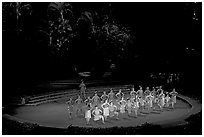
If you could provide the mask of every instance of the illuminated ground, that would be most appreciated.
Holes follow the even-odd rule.
[[[114,118],[108,119],[103,125],[101,121],[94,122],[96,121],[91,120],[91,125],[86,125],[86,122],[82,112],[82,115],[76,116],[75,112],[74,115],[72,119],[69,119],[67,114],[65,100],[61,100],[57,102],[54,102],[40,105],[36,106],[23,106],[18,108],[13,112],[15,112],[12,116],[14,118],[23,122],[27,122],[36,123],[42,126],[52,127],[65,128],[69,126],[69,125],[83,127],[95,127],[93,128],[101,127],[99,128],[108,127],[115,127],[113,126],[124,127],[137,126],[146,123],[157,124],[162,125],[166,125],[185,124],[185,120],[183,120],[193,114],[200,112],[202,107],[201,106],[198,102],[189,98],[185,96],[179,95],[179,97],[176,105],[174,109],[169,108],[169,109],[165,108],[162,112],[157,107],[155,110],[151,110],[151,113],[146,110],[140,110],[138,118],[134,117],[134,113],[132,113],[132,116],[127,116],[127,114],[121,115],[120,113],[119,117],[119,121]],[[75,107],[74,112],[76,109]]]

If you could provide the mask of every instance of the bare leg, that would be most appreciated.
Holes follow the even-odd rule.
[[[70,111],[69,116],[70,120],[72,117],[71,118],[72,113]]]
[[[104,118],[101,114],[101,118],[104,125],[105,124],[104,119]]]
[[[116,119],[119,119],[119,116],[118,118],[119,114],[118,112],[115,112],[116,116]]]
[[[107,116],[104,116],[105,122],[107,120]]]
[[[90,118],[86,118],[86,119],[87,124],[91,124],[89,123],[90,119]]]
[[[172,102],[172,108],[174,108],[174,102]]]
[[[135,114],[137,118],[137,110],[135,110]]]

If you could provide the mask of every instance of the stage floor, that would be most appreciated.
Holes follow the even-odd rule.
[[[86,126],[86,122],[84,117],[84,113],[81,113],[83,114],[77,116],[75,112],[71,119],[68,117],[67,108],[66,103],[65,105],[65,100],[61,100],[61,101],[44,104],[43,104],[36,106],[24,106],[16,108],[11,116],[16,119],[23,122],[27,122],[36,123],[42,126],[51,127],[63,128],[67,128],[69,125],[83,127],[102,128],[113,127],[117,126],[118,127],[131,127],[138,126],[147,122],[148,123],[153,124],[157,124],[165,126],[167,125],[169,126],[177,124],[181,124],[185,123],[185,118],[189,117],[190,115],[195,114],[201,111],[202,107],[203,106],[196,101],[185,96],[179,95],[177,102],[174,109],[168,108],[164,108],[163,112],[157,109],[157,108],[149,112],[146,110],[139,111],[139,113],[138,117],[135,117],[133,111],[131,116],[128,116],[126,112],[123,116],[120,112],[119,116],[119,120],[117,120],[114,116],[113,118],[109,118],[104,124],[100,121],[93,121],[93,117],[91,120],[91,124]],[[74,111],[76,111],[76,107],[74,107]]]

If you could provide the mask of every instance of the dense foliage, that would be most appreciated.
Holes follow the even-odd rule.
[[[42,45],[40,46],[35,46],[36,52],[40,51],[45,56],[51,54],[50,62],[55,60],[58,62],[62,62],[62,64],[67,64],[68,68],[73,68],[74,70],[83,71],[87,70],[88,65],[88,71],[94,71],[103,74],[110,66],[112,64],[118,63],[121,59],[127,57],[128,44],[130,44],[133,39],[130,32],[130,29],[125,27],[121,24],[115,22],[113,18],[110,19],[110,14],[102,12],[104,7],[98,10],[93,10],[85,9],[79,13],[74,9],[73,3],[63,2],[53,2],[44,4],[45,5],[46,8],[39,9],[38,6],[43,4],[38,3],[10,2],[12,3],[3,3],[3,29],[6,33],[11,32],[16,36],[26,40],[30,43],[35,43],[35,45]],[[102,62],[100,65],[96,63],[97,61]],[[86,62],[87,66],[83,63]]]

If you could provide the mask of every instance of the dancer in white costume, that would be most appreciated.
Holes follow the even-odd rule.
[[[132,109],[132,103],[130,99],[128,99],[127,102],[126,106],[128,113],[128,117],[131,113]]]
[[[95,106],[99,104],[100,102],[100,98],[97,94],[96,92],[92,99],[93,106]]]
[[[120,114],[117,112],[117,106],[112,103],[114,102],[110,102],[109,110],[110,114],[110,117],[112,117],[116,115],[116,119],[119,119],[118,115]]]
[[[72,97],[66,102],[67,106],[67,109],[69,117],[69,118],[73,118],[70,116],[72,116],[73,108],[73,102]]]
[[[89,97],[84,101],[87,106],[89,104],[92,103],[92,99]]]
[[[156,103],[156,98],[157,98],[156,94],[156,90],[153,86],[151,93],[151,94],[154,98],[153,99],[153,103]]]
[[[139,99],[137,97],[133,103],[133,109],[135,113],[136,118],[138,114],[139,104]]]
[[[108,100],[106,100],[105,103],[104,102],[101,106],[103,109],[103,115],[105,119],[106,121],[107,119],[107,118],[109,115],[109,109],[110,103],[109,105]]]
[[[149,112],[150,108],[152,108],[153,104],[152,101],[153,103],[153,96],[150,94],[146,96],[145,99],[148,110]]]
[[[98,120],[102,119],[103,124],[104,122],[104,118],[102,114],[102,110],[101,110],[96,106],[94,110],[93,109],[92,114],[94,117],[94,121],[98,121]]]
[[[111,88],[110,94],[109,92],[108,97],[109,102],[113,101],[114,99],[115,94]]]
[[[101,103],[104,103],[108,98],[108,96],[104,90],[103,95],[101,95]]]
[[[168,107],[169,107],[170,100],[171,98],[170,99],[169,94],[170,93],[166,92],[165,102],[165,106]]]
[[[160,87],[157,89],[157,94],[160,94],[164,92],[162,88],[162,86],[158,86]]]
[[[143,91],[141,86],[139,86],[139,90],[135,93],[140,97],[143,97]]]
[[[148,96],[150,93],[149,87],[146,87],[146,89],[144,93],[145,96]]]
[[[81,97],[80,96],[79,94],[78,97],[75,101],[75,102],[77,106],[77,114],[78,116],[79,112],[82,112],[82,105],[83,101]]]
[[[81,80],[81,84],[79,85],[80,89],[81,98],[85,99],[86,97],[85,93],[86,89],[86,86],[83,80]]]
[[[89,105],[88,103],[86,107],[85,114],[86,124],[90,124],[91,115],[91,111],[93,107],[92,108],[91,103],[89,103]]]
[[[164,103],[165,97],[165,93],[164,95],[163,90],[161,90],[161,93],[159,95],[159,99],[158,104],[161,110],[162,109],[163,109],[165,102]]]
[[[174,104],[176,103],[176,97],[178,94],[175,90],[175,89],[174,87],[172,92],[170,92],[171,98],[172,108],[174,108]]]
[[[139,97],[139,102],[142,109],[144,109],[145,105],[145,101],[146,102],[142,97]]]
[[[134,100],[136,95],[136,92],[133,87],[132,90],[130,92],[130,97],[133,101]]]
[[[124,92],[123,94],[121,89],[119,89],[119,91],[116,95],[117,101],[121,100],[122,97],[124,97]]]
[[[119,103],[120,107],[120,113],[123,114],[125,113],[126,101],[125,102],[124,98],[123,96]]]

